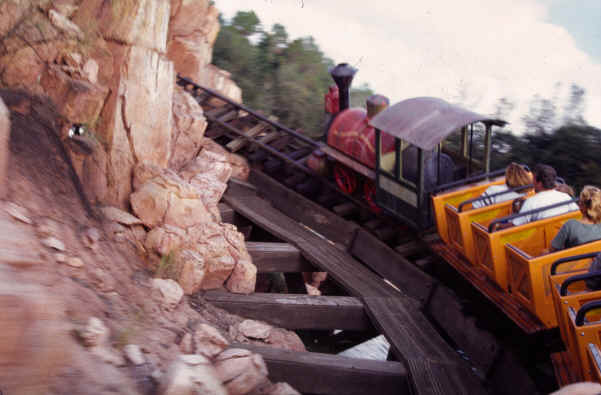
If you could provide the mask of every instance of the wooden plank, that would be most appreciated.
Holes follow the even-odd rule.
[[[352,255],[368,266],[377,273],[391,282],[400,289],[403,293],[416,299],[423,304],[427,300],[435,281],[434,279],[414,266],[411,262],[399,255],[392,249],[372,235],[363,229],[359,229],[353,242],[349,250]]]
[[[335,206],[332,209],[335,213],[343,217],[348,216],[356,212],[357,212],[357,208],[354,204],[350,202],[346,202]]]
[[[422,241],[418,240],[416,241],[412,241],[398,246],[394,248],[397,253],[405,257],[408,256],[413,255],[417,253],[429,249],[423,243]]]
[[[247,242],[246,246],[259,273],[278,272],[306,272],[315,271],[315,268],[303,258],[299,250],[295,247],[288,243],[266,242]]]
[[[276,139],[281,135],[281,133],[277,131],[272,131],[259,138],[257,141],[264,144],[267,144]],[[256,150],[260,146],[254,145],[248,150],[252,152]]]
[[[231,110],[231,107],[227,106],[220,106],[205,112],[204,115],[208,118],[217,118]]]
[[[558,387],[562,387],[571,384],[581,381],[583,380],[578,373],[579,367],[577,366],[571,361],[569,351],[559,352],[550,354],[550,359],[551,359]]]
[[[498,354],[502,351],[499,343],[493,335],[477,326],[475,317],[467,315],[457,297],[450,289],[438,283],[425,309],[431,319],[443,329],[448,336],[452,339],[454,343],[468,355],[473,365],[479,368],[486,375],[492,367],[493,363],[497,362]]]
[[[222,222],[227,223],[233,224],[235,220],[235,212],[231,207],[224,203],[218,203],[218,207],[222,220]]]
[[[238,110],[233,110],[223,115],[218,118],[219,121],[224,122],[228,122],[234,119],[238,116]]]
[[[391,345],[394,356],[400,361],[405,362],[414,394],[482,394],[487,393],[469,368],[445,342],[418,309],[414,302],[407,298],[379,298],[369,297],[363,299],[365,308],[373,323],[385,336]]]
[[[238,137],[227,144],[226,147],[230,152],[235,152],[245,147],[249,142],[248,140],[242,137]],[[264,122],[260,122],[260,123],[254,126],[244,133],[245,135],[251,138],[256,136],[262,132],[271,125]]]
[[[250,181],[261,190],[261,195],[271,202],[273,206],[285,213],[292,218],[310,227],[334,242],[349,246],[353,238],[354,232],[359,226],[343,219],[326,209],[311,201],[300,194],[280,184],[266,175],[255,170],[251,170]]]
[[[372,219],[362,224],[362,227],[369,230],[374,230],[380,226],[383,225],[383,221],[381,219],[377,218],[373,219]]]
[[[267,365],[269,373],[269,379],[274,382],[286,382],[302,393],[321,395],[362,395],[367,394],[390,395],[402,395],[410,393],[407,371],[402,363],[390,361],[382,361],[350,358],[329,354],[283,350],[275,348],[245,344],[233,344],[232,347],[247,349],[262,355]]]
[[[444,260],[451,265],[454,269],[474,286],[480,293],[486,297],[498,307],[527,334],[532,334],[544,330],[545,326],[537,317],[510,298],[507,298],[506,293],[490,280],[485,274],[478,271],[478,269],[465,260],[465,258],[456,251],[448,246],[444,242],[440,241],[430,244],[430,248]]]
[[[204,299],[214,305],[234,314],[253,319],[265,321],[275,326],[291,329],[313,329],[322,330],[335,329],[359,331],[371,331],[373,328],[364,310],[362,302],[358,298],[341,296],[315,296],[295,294],[257,293],[245,295],[219,291],[208,291],[203,294]]]
[[[300,224],[276,209],[265,200],[251,194],[250,190],[235,184],[231,184],[223,197],[224,201],[234,208],[239,213],[277,237],[295,246],[302,251],[303,256],[322,271],[326,271],[335,280],[354,296],[395,296],[400,295],[397,291],[379,277],[323,236],[311,229]],[[298,205],[294,210],[299,211]]]

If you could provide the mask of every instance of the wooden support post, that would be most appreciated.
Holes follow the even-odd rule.
[[[221,215],[222,221],[222,222],[227,223],[233,224],[235,220],[236,213],[235,212],[230,206],[225,203],[219,203],[218,206],[219,211]]]
[[[411,241],[400,245],[394,248],[396,252],[405,257],[413,255],[421,251],[427,250],[427,247],[420,241]]]
[[[350,395],[376,394],[383,395],[402,395],[410,393],[408,374],[403,364],[396,362],[349,358],[336,355],[317,353],[282,350],[276,348],[244,344],[233,344],[232,347],[247,349],[262,355],[268,367],[270,380],[274,382],[284,381],[302,393],[326,395],[337,395],[341,394]]]
[[[284,272],[284,273],[317,271],[316,269],[302,257],[300,251],[295,247],[287,243],[265,242],[247,242],[246,247],[252,258],[254,263],[257,267],[259,273],[276,272]]]
[[[363,308],[363,304],[358,298],[339,296],[317,296],[271,293],[256,293],[245,295],[231,293],[220,291],[206,291],[203,296],[206,301],[229,312],[253,319],[265,321],[273,325],[290,329],[300,329],[327,330],[336,329],[358,331],[371,331],[373,328]]]

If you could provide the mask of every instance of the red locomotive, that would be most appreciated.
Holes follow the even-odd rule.
[[[493,176],[490,171],[490,140],[493,125],[503,126],[505,122],[474,113],[436,98],[423,97],[404,100],[390,107],[387,97],[375,94],[367,99],[366,108],[349,108],[350,98],[350,86],[356,70],[343,62],[332,69],[331,74],[337,86],[331,86],[325,97],[325,109],[330,118],[325,137],[325,141],[307,162],[309,167],[320,174],[332,176],[341,190],[349,194],[359,194],[375,212],[383,209],[417,228],[432,226],[432,215],[429,202],[429,194],[454,186]],[[457,153],[442,143],[449,135],[456,131],[461,133]],[[480,145],[474,143],[474,132],[480,133],[484,132]],[[481,123],[484,128],[473,128],[476,123]]]

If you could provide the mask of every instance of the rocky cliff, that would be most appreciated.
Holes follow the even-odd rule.
[[[242,293],[254,292],[256,273],[242,235],[231,225],[222,223],[217,205],[231,176],[244,177],[248,171],[242,159],[234,157],[202,136],[207,125],[200,105],[174,83],[177,72],[240,102],[242,94],[226,73],[211,65],[211,49],[219,29],[217,9],[206,0],[1,0],[0,9],[0,229],[0,391],[12,394],[50,393],[197,394],[296,394],[287,384],[270,384],[262,357],[244,350],[229,348],[231,342],[259,342],[297,350],[305,349],[296,334],[230,315],[203,302],[196,294],[194,310],[188,300],[196,291],[217,288]]]

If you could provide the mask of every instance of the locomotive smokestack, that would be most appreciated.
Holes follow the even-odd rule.
[[[330,70],[331,75],[338,87],[339,91],[339,110],[342,111],[350,107],[350,87],[353,78],[357,70],[346,63],[340,63],[335,67]]]

